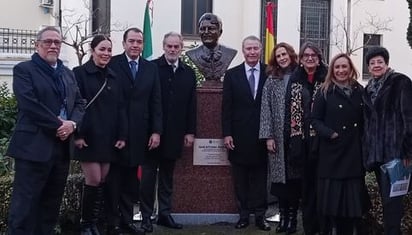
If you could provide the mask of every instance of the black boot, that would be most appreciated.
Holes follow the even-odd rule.
[[[98,187],[84,184],[83,189],[81,208],[81,235],[100,235],[96,225],[97,221],[98,206],[99,206],[97,199],[98,189]]]
[[[297,230],[297,213],[298,205],[296,204],[297,205],[291,204],[293,205],[289,205],[288,212],[288,222],[286,232],[286,234],[294,234]]]
[[[279,200],[279,206],[280,220],[276,228],[276,233],[282,233],[286,232],[288,223],[288,204],[286,200],[280,199]]]

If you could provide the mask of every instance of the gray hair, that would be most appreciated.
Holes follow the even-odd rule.
[[[242,42],[242,47],[244,46],[245,42],[246,41],[248,40],[257,41],[259,42],[260,48],[262,48],[262,44],[259,38],[253,35],[248,35],[250,36],[245,37]]]
[[[57,32],[61,37],[61,32],[59,28],[54,26],[47,26],[43,28],[37,33],[36,37],[37,41],[40,41],[42,39],[42,35],[47,31],[52,31]]]
[[[171,31],[171,32],[166,33],[164,36],[163,41],[163,45],[165,45],[166,41],[167,38],[170,37],[174,36],[178,37],[182,48],[183,48],[183,39],[182,35],[176,32]]]

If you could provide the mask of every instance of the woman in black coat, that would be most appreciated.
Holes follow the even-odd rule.
[[[114,74],[111,69],[106,66],[111,57],[112,44],[109,38],[102,35],[98,35],[93,38],[91,45],[92,55],[90,60],[85,64],[74,69],[75,74],[82,97],[87,100],[86,111],[82,123],[75,136],[75,146],[74,159],[79,160],[85,177],[85,183],[83,189],[81,217],[81,223],[82,227],[81,234],[95,235],[99,233],[96,227],[96,221],[98,217],[99,207],[103,194],[103,184],[108,173],[110,164],[117,156],[117,151],[125,146],[125,142],[127,133],[127,124],[126,115],[123,103],[123,94]]]
[[[364,113],[364,146],[363,150],[364,164],[367,170],[375,172],[381,195],[383,207],[383,211],[384,231],[385,235],[401,234],[401,220],[404,213],[403,196],[391,197],[389,195],[391,185],[386,174],[381,171],[380,166],[397,158],[402,160],[405,166],[411,165],[412,156],[412,83],[410,78],[403,74],[396,72],[388,66],[389,60],[389,53],[384,47],[374,47],[369,49],[366,58],[367,65],[372,78],[370,80],[364,91],[363,98],[365,104]]]
[[[320,229],[320,223],[316,211],[316,187],[317,173],[316,169],[317,165],[317,148],[312,148],[315,137],[315,132],[310,126],[309,120],[310,114],[310,108],[315,95],[324,81],[327,71],[327,67],[323,62],[323,56],[321,50],[314,44],[310,42],[306,42],[302,46],[299,53],[299,59],[300,65],[291,76],[291,80],[288,86],[286,101],[286,115],[285,120],[290,120],[289,124],[285,126],[285,135],[291,137],[287,144],[291,150],[289,157],[290,161],[293,161],[295,165],[301,165],[303,169],[302,184],[302,211],[304,231],[306,235],[313,235],[318,233]],[[294,208],[291,212],[298,209]]]
[[[343,53],[335,56],[332,60],[325,81],[316,95],[313,105],[311,124],[319,136],[318,173],[318,185],[317,194],[319,215],[327,219],[326,232],[334,234],[356,234],[357,224],[366,209],[367,190],[364,181],[364,171],[362,163],[362,153],[361,142],[363,117],[362,110],[363,105],[362,98],[363,87],[357,82],[358,74],[349,56]]]

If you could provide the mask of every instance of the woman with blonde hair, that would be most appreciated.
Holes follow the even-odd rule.
[[[341,53],[332,58],[326,78],[314,100],[312,114],[312,125],[319,137],[319,149],[317,171],[318,180],[317,185],[317,207],[319,216],[325,219],[324,231],[328,234],[358,234],[358,223],[367,208],[367,191],[364,180],[365,173],[362,162],[362,151],[361,144],[363,117],[362,87],[357,81],[358,73],[349,55]]]

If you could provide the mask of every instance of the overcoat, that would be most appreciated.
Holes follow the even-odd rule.
[[[267,154],[265,141],[259,140],[259,127],[262,91],[266,79],[265,70],[265,65],[261,64],[259,81],[255,99],[253,98],[246,75],[244,62],[233,68],[228,70],[225,75],[223,89],[222,112],[222,124],[223,136],[232,136],[235,148],[229,151],[229,161],[240,165],[259,164],[263,164],[267,162]]]
[[[372,103],[370,95],[367,91],[369,83],[364,92],[363,99],[365,104],[364,113],[364,118],[365,122],[364,129],[364,142],[363,155],[365,168],[368,170],[375,170],[378,166],[395,158],[412,159],[412,81],[402,73],[392,72],[387,78],[380,89],[374,103]]]
[[[326,96],[323,91],[317,92],[313,105],[311,124],[316,131],[319,138],[318,173],[318,178],[344,179],[362,177],[364,174],[362,163],[362,153],[361,142],[363,123],[363,107],[362,94],[363,88],[357,83],[352,86],[351,96],[347,96],[341,88],[336,85],[331,85],[327,91]],[[335,131],[339,136],[331,140],[331,136]]]
[[[263,89],[259,138],[264,139],[275,139],[275,152],[268,155],[269,159],[270,181],[273,183],[286,183],[287,180],[300,178],[302,174],[301,162],[303,161],[302,156],[298,156],[298,162],[295,163],[296,157],[292,158],[289,157],[292,152],[291,148],[297,148],[302,147],[301,151],[304,151],[303,132],[301,135],[293,137],[297,140],[294,141],[295,145],[290,145],[290,131],[286,131],[291,124],[290,119],[286,119],[286,117],[290,117],[290,107],[292,106],[286,104],[286,97],[290,97],[288,94],[292,92],[289,78],[289,83],[285,86],[284,78],[274,78],[271,76],[267,79]],[[293,92],[295,94],[299,94],[300,97],[303,97],[304,90],[299,92]],[[289,73],[283,76],[289,76],[292,74]],[[304,102],[300,103],[304,106]],[[307,107],[305,111],[309,111]],[[299,145],[295,146],[297,142]]]
[[[139,57],[138,64],[138,69],[136,79],[133,78],[126,55],[123,53],[112,58],[108,66],[114,70],[123,89],[126,101],[126,108],[128,123],[128,134],[126,146],[122,151],[122,155],[118,163],[124,166],[134,167],[142,163],[147,154],[148,148],[148,141],[151,134],[155,133],[162,134],[162,121],[161,98],[160,84],[157,66],[153,63]]]
[[[78,126],[78,130],[75,138],[83,138],[88,146],[81,149],[75,148],[74,157],[75,160],[90,162],[110,162],[118,159],[118,152],[114,146],[117,140],[126,140],[127,136],[127,120],[124,99],[123,91],[118,80],[115,76],[114,71],[109,68],[102,69],[97,67],[93,61],[91,59],[83,65],[73,69],[82,96],[88,103],[92,100],[103,85],[107,78],[107,83],[102,91],[93,102],[87,107],[82,124]]]
[[[196,128],[196,77],[194,71],[180,60],[179,61],[175,72],[173,72],[172,66],[168,64],[163,54],[163,56],[153,61],[158,66],[161,89],[162,103],[163,129],[160,146],[151,152],[154,154],[163,158],[172,159],[176,159],[181,157],[183,142],[185,134],[195,134]]]
[[[56,131],[62,124],[58,117],[61,109],[61,105],[57,89],[52,77],[43,71],[43,70],[31,60],[16,65],[13,69],[13,90],[17,100],[17,106],[19,110],[17,117],[17,122],[7,151],[7,155],[15,158],[37,162],[44,162],[49,161],[52,156],[52,152],[56,141],[59,141],[56,136]],[[84,114],[84,101],[81,97],[73,72],[63,65],[63,73],[61,78],[65,88],[67,113],[67,118],[79,124]]]

